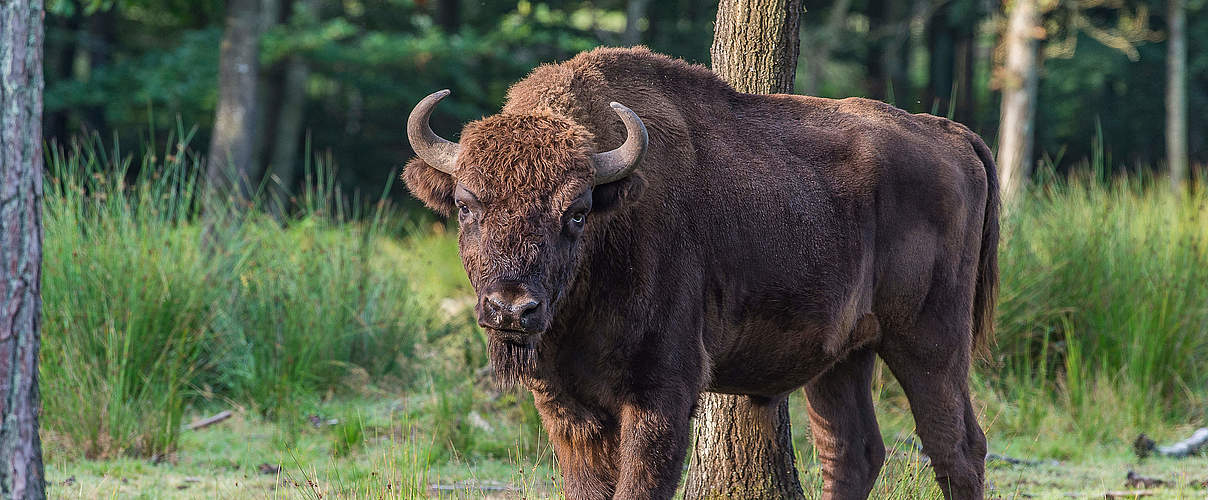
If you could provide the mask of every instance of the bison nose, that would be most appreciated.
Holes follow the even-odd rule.
[[[481,311],[479,315],[479,324],[484,327],[527,332],[535,332],[540,326],[540,318],[541,302],[526,293],[508,293],[504,291],[493,291],[484,295],[481,304]]]

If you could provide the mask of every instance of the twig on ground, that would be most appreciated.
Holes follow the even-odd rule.
[[[1060,462],[1051,459],[1047,460],[1034,460],[1018,458],[996,453],[988,453],[985,458],[987,463],[994,462],[1002,462],[1011,465],[1035,466],[1046,465],[1060,465]],[[908,438],[903,441],[916,450],[922,462],[929,463],[930,459],[923,450],[922,446],[913,439]]]
[[[1105,499],[1133,499],[1143,497],[1153,496],[1155,492],[1147,490],[1133,490],[1131,491],[1110,491],[1105,494]]]
[[[1166,480],[1138,475],[1134,471],[1129,470],[1126,477],[1125,488],[1149,488],[1169,486],[1171,483]]]
[[[1198,454],[1202,451],[1208,451],[1208,428],[1200,428],[1195,431],[1191,437],[1169,446],[1157,446],[1155,442],[1145,434],[1141,434],[1134,442],[1134,451],[1139,458],[1145,458],[1151,454],[1173,458],[1183,458]]]
[[[210,417],[192,422],[185,427],[186,430],[196,430],[204,428],[225,420],[232,416],[232,411],[226,410]]]

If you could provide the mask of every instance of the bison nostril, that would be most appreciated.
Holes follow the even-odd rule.
[[[520,319],[524,319],[529,315],[536,312],[541,304],[535,300],[527,300],[529,301],[514,306],[513,310],[516,316]]]
[[[509,308],[498,294],[491,294],[486,296],[483,304],[486,311],[492,315],[497,315],[508,310]]]

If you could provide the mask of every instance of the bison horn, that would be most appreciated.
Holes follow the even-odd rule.
[[[616,181],[626,177],[638,166],[644,154],[649,141],[647,131],[642,121],[632,110],[616,102],[611,102],[611,106],[626,126],[627,134],[627,139],[621,146],[611,151],[594,154],[593,159],[595,168],[594,185],[600,185]]]
[[[432,131],[429,122],[430,116],[436,104],[451,92],[447,89],[432,93],[419,102],[410,114],[407,125],[407,133],[409,141],[416,154],[430,166],[451,176],[455,170],[456,160],[461,149],[459,144],[442,138]]]

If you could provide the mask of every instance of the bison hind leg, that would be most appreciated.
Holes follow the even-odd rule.
[[[867,498],[875,482],[884,461],[885,452],[871,397],[871,382],[876,354],[868,348],[856,351],[805,386],[805,390],[809,404],[811,430],[822,468],[824,483],[823,498],[829,500]]]

